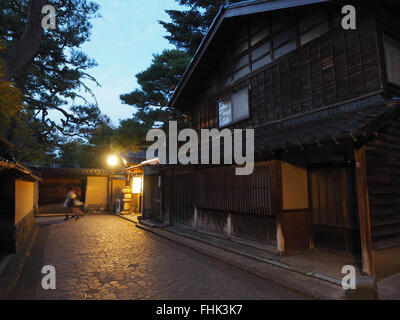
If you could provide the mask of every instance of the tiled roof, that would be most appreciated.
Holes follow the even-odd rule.
[[[146,160],[146,151],[135,152],[137,153],[129,152],[128,155],[128,160],[129,164],[138,164]]]
[[[16,161],[10,160],[0,157],[0,171],[7,170],[9,170],[16,174],[16,175],[29,180],[41,180],[41,178],[38,173],[24,166]]]
[[[8,160],[4,158],[0,157],[0,169],[10,169],[15,168],[16,162],[14,161]]]
[[[103,169],[85,168],[34,168],[32,169],[38,172],[43,176],[41,177],[68,176],[106,176],[110,175],[110,171],[108,170]]]
[[[324,111],[320,111],[314,114],[300,116],[293,119],[261,127],[255,129],[255,141],[257,150],[270,151],[301,147],[318,144],[326,142],[338,142],[344,139],[351,139],[356,140],[363,137],[367,137],[372,135],[389,121],[400,116],[400,101],[391,101],[387,102],[383,102],[368,106],[364,106],[361,104],[348,110],[342,110],[349,107],[343,106],[334,110],[336,112]]]

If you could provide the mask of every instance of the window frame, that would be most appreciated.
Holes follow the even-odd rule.
[[[228,71],[223,73],[219,72],[219,77],[218,81],[220,90],[228,88],[238,83],[253,73],[262,69],[278,61],[286,56],[291,54],[297,50],[324,36],[328,33],[332,31],[332,15],[322,9],[321,16],[327,17],[305,28],[302,33],[300,25],[302,19],[309,13],[305,12],[300,17],[290,16],[285,16],[285,21],[281,24],[274,26],[273,19],[269,18],[265,24],[259,23],[254,25],[250,22],[244,27],[238,38],[229,48],[229,53],[231,58],[230,65],[227,67]],[[302,37],[314,29],[325,26],[323,25],[327,24],[327,31],[321,34],[317,37],[302,44]],[[283,42],[276,48],[273,40],[280,34],[290,30],[292,27],[294,30],[294,39],[289,39]],[[253,51],[267,44],[269,51],[264,53],[253,59]],[[295,45],[290,50],[281,54],[277,57],[275,52],[291,44]],[[263,38],[253,44],[253,38],[263,32],[263,30],[268,30],[268,34]],[[239,68],[235,68],[236,63],[246,56],[249,63]],[[235,55],[240,47],[244,46],[246,43],[248,48]]]

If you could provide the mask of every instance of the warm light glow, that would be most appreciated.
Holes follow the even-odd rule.
[[[139,177],[135,177],[133,178],[132,187],[132,193],[136,194],[140,194],[141,192],[142,179]]]
[[[108,157],[107,162],[109,166],[114,167],[118,165],[119,161],[118,157],[114,155],[112,155]]]

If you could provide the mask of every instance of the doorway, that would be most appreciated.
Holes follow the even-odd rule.
[[[162,209],[161,211],[162,207],[161,208],[162,201],[161,176],[157,175],[152,175],[151,177],[150,175],[151,193],[151,212],[152,220],[162,223],[163,222]]]
[[[345,252],[348,254],[359,255],[361,251],[359,219],[355,199],[355,187],[353,179],[353,168],[349,165],[345,165],[332,166],[327,166],[310,169],[310,181],[312,218],[313,240],[315,247],[331,249]]]

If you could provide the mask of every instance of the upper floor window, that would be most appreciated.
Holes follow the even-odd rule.
[[[250,73],[249,60],[249,43],[247,34],[247,30],[243,30],[241,34],[237,38],[234,46],[233,55],[234,60],[233,65],[233,80],[237,80]]]
[[[219,120],[219,128],[224,127],[246,119],[250,116],[249,107],[249,92],[248,87],[235,93],[230,97],[225,99],[218,102]]]
[[[311,12],[311,13],[304,15],[299,24],[299,29],[301,46],[321,36],[329,31],[329,18],[327,15],[320,12]]]
[[[271,32],[269,23],[267,23],[262,18],[261,20],[257,20],[251,25],[250,32],[251,56],[251,70],[253,71],[267,64],[272,61],[271,56],[271,49],[270,36]]]
[[[385,57],[386,67],[387,81],[393,84],[400,85],[400,40],[388,34],[384,34],[384,45]]]
[[[237,35],[229,53],[230,57],[224,57],[220,63],[221,69],[219,72],[219,83],[223,87],[246,76],[250,73],[297,49],[299,45],[304,45],[310,42],[328,32],[330,27],[329,18],[327,14],[320,12],[311,12],[304,15],[298,23],[287,16],[276,16],[271,19],[266,18],[265,16],[252,20],[249,25],[244,25],[241,32]]]
[[[273,39],[274,51],[274,58],[276,59],[296,49],[297,45],[296,38],[297,33],[296,32],[296,26],[292,26],[279,32],[275,34]]]

